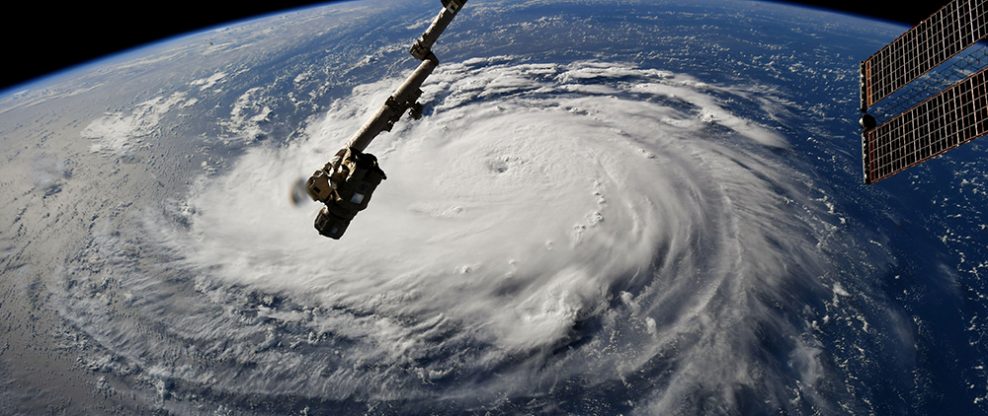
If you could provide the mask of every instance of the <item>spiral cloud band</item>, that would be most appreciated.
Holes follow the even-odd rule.
[[[804,177],[792,169],[785,137],[737,112],[737,108],[772,109],[772,92],[760,87],[718,87],[681,75],[619,63],[538,64],[499,57],[442,64],[422,96],[428,108],[422,121],[403,121],[369,147],[389,176],[340,242],[325,240],[311,228],[316,203],[291,204],[290,185],[324,163],[400,80],[393,79],[358,87],[311,126],[308,136],[283,147],[252,147],[223,174],[203,176],[182,204],[180,225],[169,225],[157,236],[183,267],[198,270],[197,291],[216,294],[237,287],[271,294],[239,322],[189,314],[181,336],[226,359],[253,364],[237,371],[237,383],[224,381],[222,368],[201,369],[191,364],[162,368],[172,378],[234,392],[277,392],[347,401],[509,401],[519,397],[551,397],[567,389],[598,389],[614,397],[627,396],[642,413],[696,409],[740,409],[747,405],[739,393],[753,392],[771,408],[805,409],[827,407],[821,397],[843,394],[820,382],[836,369],[826,365],[798,302],[780,301],[792,297],[829,298],[829,288],[804,281],[828,273],[829,263],[817,246],[827,230],[804,189]]]

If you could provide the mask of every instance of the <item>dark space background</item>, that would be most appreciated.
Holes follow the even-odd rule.
[[[174,0],[167,2],[49,2],[45,1],[19,2],[16,8],[9,3],[0,17],[0,39],[3,43],[0,71],[0,91],[24,82],[101,57],[155,41],[225,23],[284,10],[325,3],[326,1],[287,0],[249,1],[211,0],[199,1]],[[818,8],[835,10],[910,24],[915,24],[945,4],[948,0],[921,1],[911,5],[900,4],[893,8],[883,7],[870,0],[846,1],[808,0],[798,1],[766,0],[771,1],[802,4]]]

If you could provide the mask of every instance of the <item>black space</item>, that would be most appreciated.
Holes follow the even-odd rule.
[[[38,1],[17,3],[16,8],[9,4],[0,25],[0,39],[4,40],[4,65],[0,67],[0,90],[100,57],[158,40],[224,23],[283,10],[318,4],[326,1],[282,0],[270,0],[262,2],[221,0],[206,1],[173,0],[168,2],[133,2],[126,6],[120,4],[96,2],[52,2]],[[855,2],[818,0],[788,2],[798,3],[913,24],[925,18],[947,1],[911,2],[928,4],[885,8],[877,6],[873,0],[860,0]]]

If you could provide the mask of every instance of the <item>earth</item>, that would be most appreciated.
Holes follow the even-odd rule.
[[[2,93],[0,100],[0,404],[1,414],[127,415],[570,414],[841,415],[988,414],[988,213],[988,150],[978,142],[872,187],[861,184],[857,64],[907,28],[877,21],[772,3],[728,2],[470,1],[434,49],[442,63],[424,89],[425,117],[402,121],[368,147],[389,176],[340,242],[319,237],[311,224],[320,205],[296,197],[294,183],[324,164],[416,64],[406,50],[439,10],[439,1],[381,1],[344,2],[274,15],[183,36],[94,62]]]

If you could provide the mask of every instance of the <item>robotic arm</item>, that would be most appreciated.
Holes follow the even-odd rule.
[[[337,153],[335,157],[310,177],[306,183],[306,191],[312,199],[325,204],[315,220],[315,227],[321,235],[338,240],[345,232],[350,222],[358,212],[366,209],[374,190],[386,176],[378,165],[376,157],[363,151],[382,132],[391,130],[407,110],[414,120],[422,116],[422,105],[417,101],[422,94],[421,87],[439,63],[432,51],[432,46],[468,0],[442,0],[443,8],[423,34],[412,46],[410,52],[414,57],[422,61],[419,65],[387,100],[377,113],[362,126],[348,141],[347,145]]]

